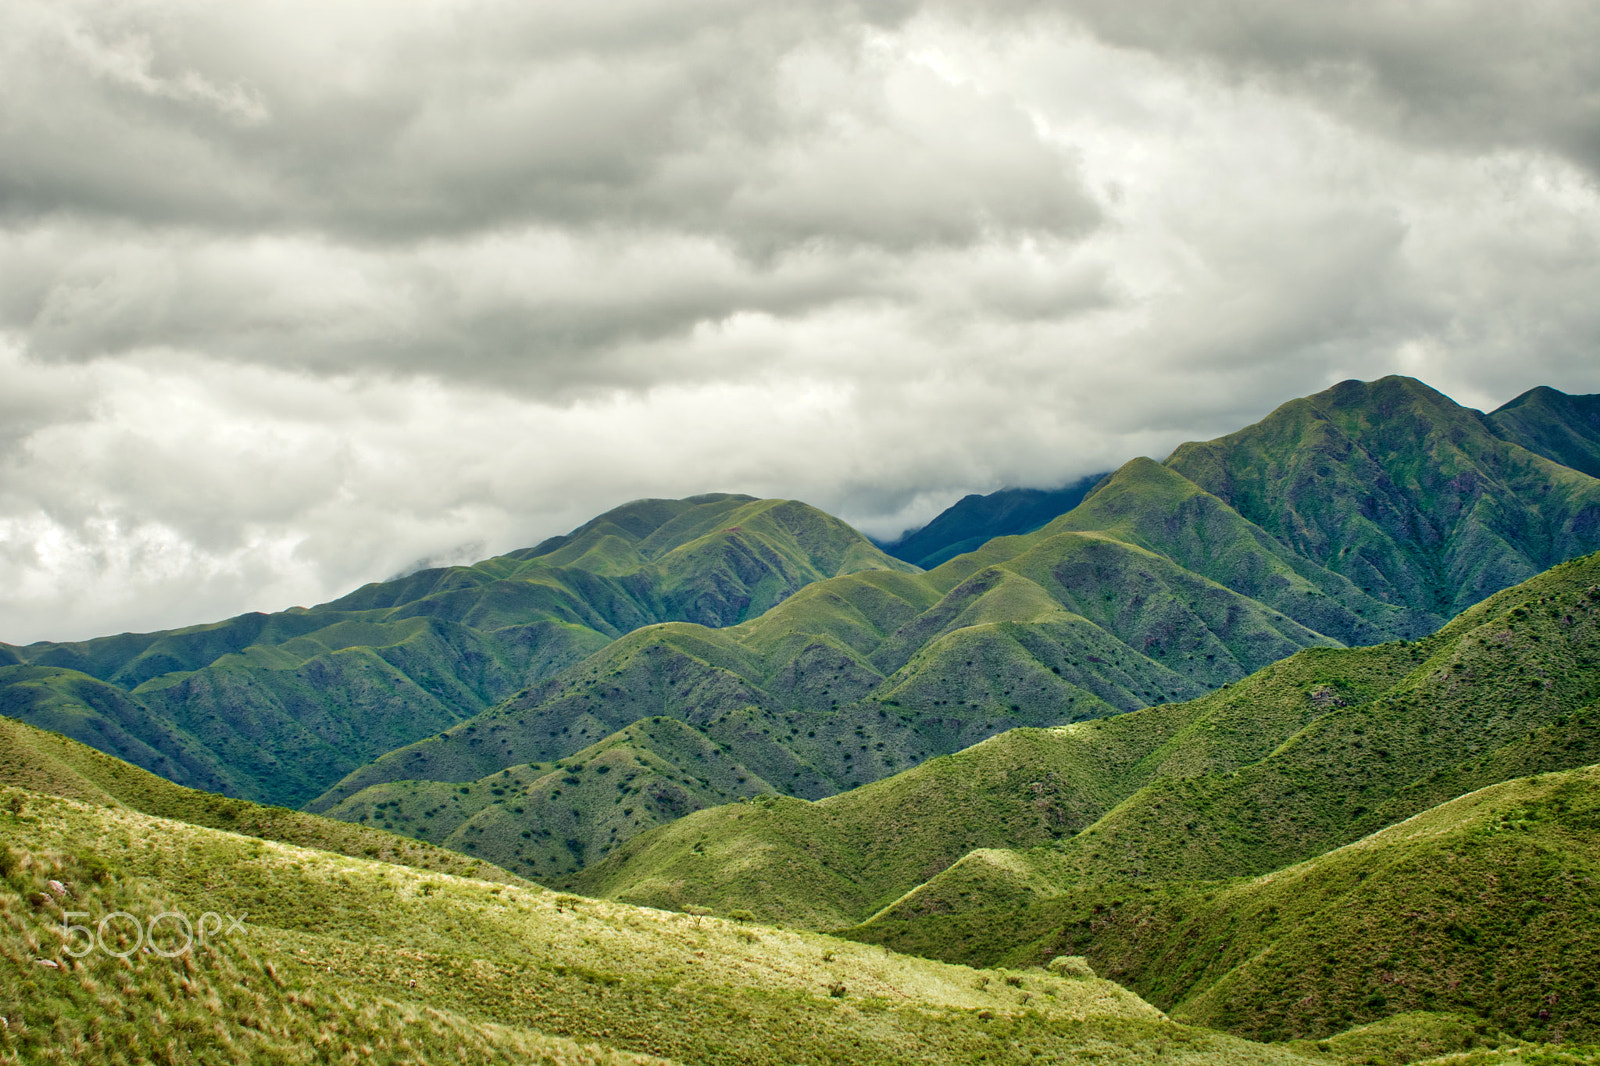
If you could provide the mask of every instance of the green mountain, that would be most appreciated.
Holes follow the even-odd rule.
[[[1055,490],[1007,488],[985,495],[972,494],[964,497],[921,528],[907,532],[893,541],[879,544],[886,553],[926,569],[931,569],[960,554],[976,549],[995,537],[1030,533],[1077,506],[1105,475],[1096,473]]]
[[[645,500],[619,507],[561,538],[471,566],[428,570],[363,588],[330,604],[164,632],[2,649],[11,666],[0,666],[0,712],[72,736],[184,784],[277,803],[302,804],[371,758],[462,721],[639,627],[675,618],[721,627],[755,617],[813,580],[873,567],[908,569],[838,520],[799,503],[715,494],[681,501]]]
[[[1488,418],[1498,435],[1535,453],[1596,477],[1600,477],[1600,394],[1572,396],[1541,385],[1524,393],[1490,414]]]
[[[1221,499],[1293,551],[1346,578],[1379,599],[1440,621],[1498,590],[1593,548],[1600,533],[1600,494],[1595,479],[1498,437],[1489,417],[1461,406],[1412,378],[1390,377],[1369,384],[1349,380],[1317,395],[1285,404],[1260,423],[1211,442],[1181,446],[1165,465]]]
[[[1302,649],[1421,637],[1465,603],[1600,542],[1600,481],[1502,438],[1500,424],[1406,378],[1346,384],[1283,406],[1259,424],[1210,443],[1184,445],[1164,464],[1138,458],[1099,482],[1077,507],[1027,535],[998,537],[923,574],[884,555],[849,527],[802,504],[728,496],[631,503],[545,544],[472,566],[429,571],[363,589],[329,605],[164,633],[4,650],[15,664],[0,667],[0,711],[72,735],[186,784],[371,820],[547,878],[567,877],[662,820],[741,796],[777,794],[820,800],[1016,727],[1060,725],[1196,697]],[[629,749],[636,790],[535,788],[533,782],[597,744]],[[509,770],[523,783],[480,813],[436,797]],[[1581,437],[1584,399],[1541,395],[1537,407]],[[674,740],[633,726],[660,717],[683,723]],[[660,785],[659,803],[633,800]]]
[[[872,780],[932,755],[954,751],[1013,726],[1080,720],[1198,694],[1306,646],[1337,643],[1273,610],[1115,537],[1073,532],[1045,536],[1007,538],[925,575],[869,572],[818,583],[756,620],[718,631],[682,623],[642,628],[490,712],[361,767],[311,807],[322,811],[372,783],[414,779],[469,781],[523,762],[550,762],[645,717],[679,716],[783,792],[817,797]]]
[[[646,1064],[659,1062],[765,1064],[1094,1061],[1304,1065],[1326,1059],[1173,1022],[1111,981],[1073,973],[985,971],[902,956],[848,941],[725,920],[659,912],[338,855],[0,785],[0,1055],[28,1063],[103,1064],[140,1061]],[[186,941],[179,917],[206,912],[238,918]]]
[[[1370,649],[1305,651],[1253,677],[1194,701],[1164,705],[1110,718],[1049,729],[1017,729],[872,784],[813,803],[780,797],[714,808],[641,836],[570,880],[575,890],[656,907],[704,906],[723,914],[742,908],[785,925],[832,930],[853,925],[895,901],[976,849],[1039,846],[1071,839],[1140,788],[1164,773],[1224,772],[1271,752],[1284,738],[1314,719],[1336,685],[1340,699],[1371,698],[1411,668],[1410,651],[1393,644]]]

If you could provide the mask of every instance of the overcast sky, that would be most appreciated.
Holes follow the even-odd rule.
[[[1228,431],[1337,380],[1407,372],[1483,410],[1536,385],[1600,392],[1600,4],[1573,2],[1066,0],[1057,3],[739,2],[725,0],[355,3],[0,2],[0,640],[17,643],[159,628],[321,601],[428,561],[468,561],[535,542],[630,498],[731,490],[804,499],[881,536],[918,524],[965,492],[1050,485]]]

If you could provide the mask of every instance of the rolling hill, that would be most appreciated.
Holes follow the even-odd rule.
[[[884,555],[848,526],[802,504],[724,495],[632,503],[539,546],[471,566],[429,571],[365,588],[325,606],[159,634],[0,650],[0,711],[72,735],[187,784],[376,822],[550,879],[570,876],[660,822],[740,796],[779,794],[814,800],[862,785],[1016,727],[1064,725],[1197,697],[1303,649],[1419,638],[1481,595],[1600,544],[1600,481],[1543,456],[1588,439],[1590,399],[1537,390],[1485,417],[1408,378],[1384,378],[1292,401],[1240,433],[1180,448],[1164,464],[1137,458],[1098,482],[1078,506],[1025,535],[997,537],[924,573]],[[615,751],[627,789],[555,787],[596,746]],[[1038,501],[999,500],[944,525],[1023,514]],[[446,796],[445,782],[493,797],[482,810]],[[520,784],[496,793],[487,779],[510,772]],[[675,719],[683,728],[642,728],[651,719]]]
[[[0,784],[59,796],[94,805],[128,809],[154,816],[319,850],[505,883],[526,883],[489,863],[393,833],[278,807],[266,807],[251,802],[186,788],[66,737],[35,728],[10,718],[0,718]]]
[[[1406,1011],[1463,1012],[1524,1040],[1593,1042],[1600,1033],[1600,994],[1595,985],[1600,923],[1600,766],[1507,780],[1442,804],[1346,846],[1257,878],[1226,882],[1065,884],[1016,908],[1003,892],[988,894],[983,920],[971,922],[973,957],[994,954],[1014,966],[1066,952],[1086,954],[1095,966],[1183,1020],[1265,1039],[1316,1038]],[[864,939],[896,941],[881,919],[858,932]],[[977,853],[969,862],[1001,868],[1008,853]]]

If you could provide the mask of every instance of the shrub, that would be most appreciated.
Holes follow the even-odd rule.
[[[1096,976],[1094,971],[1085,957],[1081,956],[1058,956],[1051,961],[1048,968],[1050,972],[1058,976],[1072,978],[1092,978]]]

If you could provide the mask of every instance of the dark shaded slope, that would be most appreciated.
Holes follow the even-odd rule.
[[[429,570],[363,588],[330,604],[173,631],[8,649],[33,672],[13,667],[0,680],[24,687],[0,693],[0,706],[157,770],[184,784],[298,805],[372,758],[462,721],[639,627],[682,616],[721,626],[757,615],[817,578],[873,567],[912,569],[882,554],[850,527],[801,503],[716,494],[679,501],[649,500],[626,505],[544,545],[470,566]]]
[[[1600,477],[1600,394],[1570,395],[1541,385],[1526,392],[1489,414],[1488,420],[1498,435],[1535,453],[1596,477]]]
[[[985,495],[971,494],[963,498],[919,529],[905,533],[895,541],[880,545],[886,553],[929,570],[958,555],[975,549],[995,537],[1030,533],[1077,506],[1105,475],[1095,473],[1056,490],[1007,488]]]

